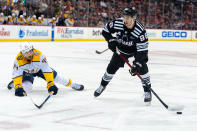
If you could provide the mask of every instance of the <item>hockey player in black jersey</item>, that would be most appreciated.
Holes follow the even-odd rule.
[[[141,76],[142,78],[147,84],[143,83],[143,81],[142,80],[142,85],[145,93],[144,102],[151,102],[152,98],[152,95],[150,90],[149,89],[150,86],[151,88],[150,77],[148,73],[148,68],[147,64],[148,60],[148,40],[146,31],[143,25],[136,19],[137,15],[137,11],[136,11],[135,7],[125,7],[122,12],[122,17],[124,18],[119,18],[110,22],[106,24],[102,32],[102,34],[108,43],[108,48],[113,52],[114,52],[109,64],[108,65],[103,77],[102,78],[100,86],[94,93],[94,96],[97,97],[103,92],[108,84],[112,79],[116,72],[119,68],[124,67],[125,62],[116,52],[116,47],[122,55],[127,59],[130,57],[134,57],[134,60],[132,65],[132,69],[130,70],[129,71],[132,76],[135,76],[137,71]],[[114,33],[116,33],[116,37],[111,36]]]

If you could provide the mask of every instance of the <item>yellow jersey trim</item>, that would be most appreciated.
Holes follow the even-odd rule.
[[[14,86],[15,84],[15,89],[19,88],[23,88],[22,85],[22,76],[18,76],[18,77],[13,78]]]
[[[40,62],[40,57],[42,53],[38,50],[36,49],[34,49],[33,52],[34,52],[33,59],[30,61],[29,61],[26,59],[25,58],[20,51],[16,58],[17,64],[18,62],[19,67],[22,66],[27,65],[25,64],[29,64],[33,62]]]
[[[43,72],[43,74],[45,78],[46,81],[48,82],[52,81],[52,83],[54,79],[53,76],[53,72]]]

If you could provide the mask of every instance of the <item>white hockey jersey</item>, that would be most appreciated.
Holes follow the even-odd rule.
[[[53,74],[52,70],[49,66],[47,62],[46,57],[38,50],[34,49],[33,52],[34,52],[33,59],[30,61],[29,61],[26,59],[24,57],[21,52],[18,54],[14,62],[14,64],[12,76],[13,82],[14,80],[15,89],[17,88],[17,84],[20,87],[22,87],[22,76],[24,71],[28,73],[36,73],[40,70],[42,71],[45,78],[47,82],[52,81],[53,81]]]

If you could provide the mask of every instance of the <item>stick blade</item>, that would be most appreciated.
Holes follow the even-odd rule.
[[[184,107],[183,105],[178,105],[174,106],[169,106],[168,109],[170,111],[181,111],[185,108]]]
[[[98,51],[98,50],[94,51],[98,54],[100,54],[102,53]]]
[[[39,106],[34,103],[34,105],[39,109],[42,107],[40,106]]]

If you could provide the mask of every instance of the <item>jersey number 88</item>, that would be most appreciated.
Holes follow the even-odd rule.
[[[145,33],[145,34],[140,36],[140,41],[145,41],[143,40],[148,39],[147,33]]]

